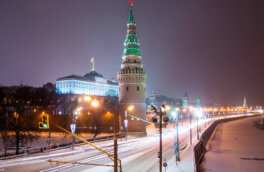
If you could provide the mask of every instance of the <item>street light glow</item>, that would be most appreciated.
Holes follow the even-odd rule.
[[[177,116],[177,112],[173,111],[171,112],[171,116],[175,119]]]
[[[132,106],[131,104],[128,108],[128,111],[132,111],[134,108],[133,104]]]
[[[97,100],[93,100],[91,104],[92,104],[93,107],[98,107],[99,106],[99,102]]]
[[[92,98],[91,97],[86,95],[86,96],[83,97],[84,101],[88,102],[91,101]]]

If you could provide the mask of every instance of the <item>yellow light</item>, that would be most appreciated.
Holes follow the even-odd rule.
[[[79,107],[78,106],[77,111],[81,111],[82,109],[82,107]]]
[[[32,111],[36,112],[38,110],[35,109]]]
[[[131,104],[128,108],[129,111],[132,111],[134,108],[133,104],[132,106]]]
[[[181,110],[177,107],[177,108],[174,109],[177,111]]]
[[[88,102],[91,101],[92,98],[91,97],[86,95],[86,96],[83,97],[84,101]]]
[[[93,100],[91,104],[92,104],[93,107],[98,107],[99,106],[99,102],[97,100]]]
[[[166,111],[169,111],[171,109],[170,106],[166,106]]]

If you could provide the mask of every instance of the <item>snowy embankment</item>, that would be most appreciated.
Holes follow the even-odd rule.
[[[204,157],[204,159],[200,166],[201,171],[228,172],[249,172],[249,171],[253,172],[263,171],[264,167],[264,121],[263,116],[257,116],[255,117],[242,119],[224,123],[220,124],[216,129],[214,133],[209,141],[207,145],[207,152]],[[263,120],[263,122],[260,121]]]
[[[50,144],[53,145],[68,144],[68,143],[71,144],[72,142],[72,136],[66,133],[62,132],[51,132],[50,138],[49,136],[49,132],[31,132],[31,134],[36,135],[39,137],[38,139],[34,140],[31,142],[29,142],[22,144],[22,148],[26,146],[27,147],[30,149],[35,149],[39,148],[46,147],[48,146],[47,141],[50,140]],[[92,133],[80,133],[78,135],[85,139],[92,139],[94,136],[94,134]],[[11,144],[12,143],[8,143],[8,153],[14,153],[15,151],[15,143]],[[4,143],[1,137],[0,138],[0,156],[3,155],[4,155]],[[97,135],[96,138],[112,135],[112,134],[105,133],[101,133]],[[10,135],[14,133],[9,133]]]

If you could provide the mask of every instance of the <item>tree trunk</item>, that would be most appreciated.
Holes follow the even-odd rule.
[[[19,153],[19,131],[18,130],[14,133],[16,133],[16,155],[20,154]]]

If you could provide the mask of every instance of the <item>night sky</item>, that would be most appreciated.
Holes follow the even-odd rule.
[[[243,104],[243,96],[247,96],[248,104],[264,104],[264,0],[134,0],[134,14],[137,26],[137,35],[140,41],[142,58],[144,69],[148,72],[147,91],[154,89],[157,93],[174,98],[182,98],[184,92],[188,92],[191,101],[195,101],[196,96],[200,96],[202,103],[207,104],[214,103],[234,105]],[[91,70],[90,58],[95,56],[95,69],[107,78],[116,78],[117,72],[120,68],[121,59],[126,32],[126,26],[129,10],[129,0],[19,0],[0,0],[0,85],[19,85],[21,79],[25,85],[40,86],[47,82],[54,82],[57,78],[72,74],[83,75]]]

